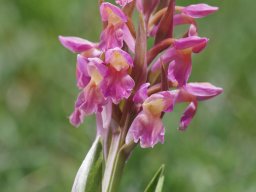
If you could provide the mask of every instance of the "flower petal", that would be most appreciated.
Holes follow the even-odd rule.
[[[72,114],[71,114],[69,118],[70,122],[73,126],[77,127],[83,122],[84,116],[84,115],[80,110],[76,109],[75,110]]]
[[[123,39],[131,51],[134,53],[135,49],[135,40],[130,31],[128,27],[126,26],[128,25],[124,25],[122,29],[123,31]]]
[[[159,57],[153,65],[152,64],[152,69],[150,70],[155,71],[160,70],[162,66],[162,63],[165,64],[169,63],[174,60],[177,54],[176,48],[175,50],[172,46],[171,48],[167,49],[163,54],[160,59]]]
[[[100,38],[100,42],[99,47],[104,51],[108,50],[109,49],[117,47],[122,48],[123,46],[124,37],[124,33],[122,29],[120,28],[117,29],[113,26],[108,26],[101,34]]]
[[[139,104],[143,103],[148,96],[147,94],[147,90],[150,85],[150,83],[145,83],[141,85],[139,89],[135,94],[133,98],[133,100],[135,104]]]
[[[195,96],[197,99],[198,100],[206,100],[216,96],[222,93],[223,91],[223,89],[215,86],[209,83],[188,83],[183,89],[191,95]]]
[[[194,52],[198,53],[199,52],[201,51],[206,47],[208,40],[207,38],[203,38],[196,36],[189,36],[191,37],[182,38],[174,41],[174,42],[173,46],[177,49],[179,50],[184,49],[192,48]]]
[[[105,2],[101,4],[100,9],[100,10],[102,21],[108,21],[108,24],[110,24],[114,25],[127,22],[127,18],[123,11],[121,9],[114,5],[110,3],[106,2]]]
[[[132,124],[129,130],[126,138],[126,142],[128,145],[133,139],[136,143],[140,141],[140,144],[142,148],[147,148],[152,147],[159,142],[162,143],[164,142],[164,127],[162,122],[160,118],[159,117],[157,118],[153,116],[144,112],[141,112],[135,119]]]
[[[218,7],[208,6],[210,5],[204,4],[196,4],[194,5],[190,5],[186,7],[185,6],[182,10],[182,12],[194,18],[201,18],[209,15],[210,14],[211,14],[217,11],[218,9]]]
[[[61,43],[64,47],[68,49],[72,52],[76,53],[80,53],[86,51],[87,51],[95,47],[96,45],[96,44],[81,38],[77,37],[69,37],[59,36],[59,39]]]
[[[91,77],[89,75],[87,70],[87,66],[89,62],[89,60],[85,57],[79,54],[77,57],[77,63],[76,72],[77,82],[77,86],[81,89],[85,87],[86,87],[86,86],[90,81]]]
[[[135,84],[134,80],[127,74],[127,71],[121,71],[119,72],[114,69],[111,67],[109,67],[109,69],[106,75],[102,84],[101,83],[101,88],[105,97],[109,97],[112,101],[113,103],[118,104],[121,100],[125,98],[127,99],[130,95],[133,88]]]
[[[187,54],[181,55],[181,54],[176,56],[175,61],[171,62],[168,68],[168,78],[173,84],[178,86],[180,87],[186,84],[190,76],[192,69],[192,67],[191,54]]]
[[[182,116],[180,121],[179,130],[183,130],[182,131],[186,130],[186,129],[190,123],[196,113],[197,109],[197,101],[195,100],[196,101],[192,101],[186,109]]]
[[[110,49],[106,51],[105,56],[105,61],[108,65],[109,64],[118,71],[125,70],[129,69],[128,68],[133,66],[133,60],[131,56],[126,52],[119,48],[113,48],[115,49]]]

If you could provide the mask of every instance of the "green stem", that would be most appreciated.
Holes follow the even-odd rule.
[[[118,190],[120,183],[122,177],[123,171],[125,167],[126,162],[131,152],[136,146],[137,144],[132,142],[128,145],[123,145],[119,152],[118,152],[115,163],[112,175],[111,176],[110,184],[108,190],[108,192],[114,192],[118,191]]]
[[[108,190],[111,180],[113,173],[115,163],[120,146],[121,133],[116,133],[112,135],[112,140],[109,152],[106,163],[106,165],[103,178],[102,187],[102,191],[104,192],[108,192]]]
[[[107,192],[114,192],[118,191],[118,190],[120,183],[122,175],[125,165],[127,157],[126,156],[122,151],[120,151],[117,156],[116,159],[113,171],[111,177],[109,186]]]

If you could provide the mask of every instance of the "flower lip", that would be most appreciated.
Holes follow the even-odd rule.
[[[127,18],[126,16],[121,9],[116,6],[111,4],[112,3],[104,2],[106,3],[102,3],[100,7],[100,10],[102,21],[108,21],[110,25],[111,24],[116,25],[116,24],[125,23],[127,22]]]
[[[113,48],[115,49],[110,49],[106,51],[105,58],[105,62],[113,67],[118,71],[125,70],[129,69],[128,68],[133,66],[133,60],[131,56],[126,52],[119,48]]]
[[[150,83],[144,83],[144,85],[143,83],[135,94],[133,98],[134,103],[137,104],[143,103],[147,98],[148,96],[147,92],[148,88],[150,85]]]

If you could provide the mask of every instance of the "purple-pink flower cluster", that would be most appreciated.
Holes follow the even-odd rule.
[[[104,136],[108,133],[114,132],[114,126],[118,128],[125,137],[124,141],[127,145],[131,142],[140,143],[141,147],[152,147],[159,142],[163,143],[165,131],[162,119],[165,113],[172,112],[178,103],[187,103],[188,105],[180,119],[179,130],[185,130],[188,126],[196,113],[199,101],[207,100],[220,94],[224,90],[209,83],[190,83],[189,79],[192,71],[192,55],[199,53],[204,50],[208,42],[208,38],[198,36],[198,26],[195,19],[205,17],[219,9],[202,3],[184,7],[176,6],[174,0],[115,0],[120,7],[107,2],[100,3],[100,13],[103,25],[103,30],[97,43],[92,42],[78,37],[58,37],[64,47],[77,54],[77,65],[76,70],[77,86],[80,90],[75,106],[74,112],[70,115],[70,122],[75,126],[79,126],[87,115],[96,114],[97,119],[98,133]],[[136,9],[140,16],[139,28],[136,33],[132,18],[132,14]],[[187,25],[187,30],[179,37],[173,37],[174,31],[178,25]],[[150,48],[147,43],[149,38],[154,40],[154,45]]]

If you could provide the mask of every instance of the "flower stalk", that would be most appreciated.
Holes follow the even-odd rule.
[[[98,42],[93,42],[77,37],[68,37],[60,36],[59,39],[64,47],[77,54],[76,70],[77,86],[80,91],[74,106],[74,111],[70,116],[70,122],[76,127],[83,123],[85,116],[96,114],[97,138],[101,138],[105,165],[102,181],[102,192],[114,192],[118,190],[125,164],[134,148],[138,145],[143,148],[153,147],[158,143],[164,143],[165,135],[165,128],[161,118],[167,113],[172,113],[177,105],[181,103],[189,104],[180,118],[179,130],[184,131],[191,122],[196,113],[200,101],[208,100],[222,93],[222,89],[209,83],[189,82],[192,71],[192,56],[201,52],[205,49],[208,43],[208,38],[199,36],[196,19],[206,17],[219,9],[202,3],[183,7],[176,5],[176,0],[116,0],[117,6],[103,0],[99,0],[99,10],[102,22],[103,28]],[[180,25],[188,26],[182,35],[174,36],[175,28]],[[139,13],[139,24],[136,31],[135,23],[132,19],[135,11]],[[150,48],[147,41],[152,37],[154,45]],[[161,186],[163,182],[162,169],[160,176],[155,178],[159,178]],[[86,159],[103,159],[99,157],[90,157]],[[86,172],[94,171],[89,167]],[[95,172],[91,175],[100,175]]]

